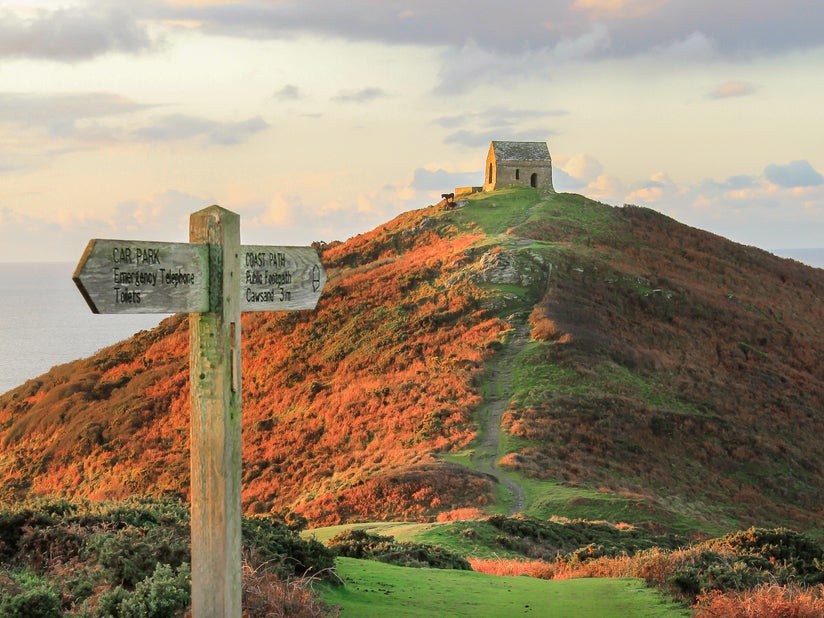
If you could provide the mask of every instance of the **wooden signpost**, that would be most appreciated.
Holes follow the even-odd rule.
[[[215,205],[190,215],[190,243],[168,243],[126,240],[90,240],[72,278],[94,313],[190,313],[192,608],[194,618],[238,618],[241,614],[241,394],[240,315],[242,311],[289,311],[315,308],[326,281],[325,271],[313,247],[240,246],[239,216]]]
[[[208,282],[209,270],[209,251],[207,245],[116,240],[90,240],[73,278],[92,311],[99,314],[120,313],[195,313],[209,310]]]

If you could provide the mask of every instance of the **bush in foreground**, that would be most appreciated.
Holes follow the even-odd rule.
[[[782,586],[771,584],[757,587],[753,590],[725,592],[716,590],[700,596],[696,605],[694,618],[819,618],[824,615],[824,586],[807,587],[794,585]]]
[[[436,546],[407,542],[398,542],[393,537],[369,533],[363,530],[352,529],[341,533],[331,539],[329,543],[330,548],[339,556],[361,559],[368,559],[408,567],[428,567],[445,569],[472,570],[468,561],[459,555]]]
[[[256,570],[246,565],[243,571],[243,618],[273,617],[304,618],[328,618],[340,615],[338,609],[330,607],[318,599],[312,587],[315,578],[305,577],[292,577],[284,579],[264,570]]]
[[[500,575],[526,575],[546,579],[567,579],[585,577],[638,577],[666,591],[674,597],[695,608],[700,618],[803,618],[824,616],[824,547],[820,542],[805,535],[783,528],[771,529],[751,528],[690,546],[671,550],[658,547],[612,555],[598,546],[592,546],[567,553],[553,561],[521,559],[470,560],[472,568],[479,572]]]
[[[0,506],[0,615],[4,618],[46,618],[65,616],[92,618],[170,618],[184,615],[190,604],[191,592],[189,511],[186,505],[178,501],[133,498],[122,502],[76,503],[59,500],[38,500],[11,506]],[[301,539],[296,528],[271,517],[255,517],[242,520],[243,548],[246,566],[243,578],[245,604],[255,607],[270,607],[271,611],[248,610],[245,616],[302,615],[292,610],[278,614],[276,597],[269,606],[255,594],[262,581],[274,589],[281,582],[296,582],[305,576],[326,577],[333,581],[334,554],[317,541]],[[300,596],[292,595],[287,604],[290,608],[301,599],[309,599],[311,594]]]

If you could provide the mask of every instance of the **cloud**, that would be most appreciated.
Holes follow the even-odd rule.
[[[756,89],[754,85],[750,83],[738,81],[729,81],[719,85],[708,94],[709,98],[716,99],[720,99],[747,96],[755,93]]]
[[[148,235],[152,240],[183,240],[187,238],[189,217],[193,213],[216,201],[172,188],[145,199],[126,200],[117,204],[114,214],[109,218],[102,218],[119,233]]]
[[[301,99],[303,96],[298,87],[291,84],[287,84],[274,93],[273,97],[279,101],[295,101]]]
[[[675,62],[698,62],[711,60],[717,53],[717,45],[714,39],[702,32],[696,31],[682,38],[672,41],[666,41],[653,47],[652,52],[656,57]]]
[[[555,157],[553,163],[553,174],[561,167],[568,175],[581,181],[586,184],[595,180],[600,176],[603,171],[603,166],[598,160],[590,155],[584,153],[580,153],[575,155]]]
[[[329,241],[342,240],[384,224],[401,213],[421,206],[421,200],[418,194],[403,187],[389,185],[374,191],[361,193],[355,196],[330,199],[305,199],[300,196],[277,194],[260,200],[240,210],[244,218],[242,222],[242,241],[248,244],[277,244],[300,245],[319,240]]]
[[[472,38],[459,45],[448,45],[442,54],[437,84],[433,90],[435,94],[444,95],[457,94],[469,91],[483,83],[509,84],[517,81],[519,75],[526,70],[525,64],[535,67],[547,66],[543,63],[537,62],[526,63],[524,58],[518,55],[497,52],[490,46],[481,46]]]
[[[588,186],[588,183],[567,173],[564,169],[553,165],[552,174],[553,187],[557,192],[576,192]]]
[[[18,161],[12,162],[11,157],[7,155],[3,155],[0,159],[0,174],[16,172],[26,167]]]
[[[211,143],[219,145],[234,145],[244,142],[253,135],[266,129],[270,126],[259,116],[238,122],[220,122],[198,117],[181,114],[176,114],[163,117],[154,124],[134,131],[134,136],[138,139],[151,142],[161,142],[190,139],[200,137],[204,137]]]
[[[283,0],[267,3],[250,0],[201,6],[174,6],[166,4],[160,13],[165,18],[197,22],[206,31],[237,37],[283,39],[303,35],[395,45],[419,45],[457,50],[479,42],[491,57],[534,58],[547,51],[544,57],[599,57],[632,56],[664,50],[690,57],[709,51],[733,58],[755,53],[776,53],[821,45],[820,24],[809,16],[819,14],[819,0],[750,0],[746,2],[723,3],[700,0],[689,2],[668,2],[664,0],[552,0],[512,0],[504,6],[491,0],[477,0],[471,3],[434,0],[386,0],[378,3],[371,0]]]
[[[341,103],[353,103],[362,104],[369,103],[380,98],[388,96],[383,89],[375,87],[367,87],[357,90],[341,92],[337,96],[333,97],[333,101]]]
[[[0,206],[0,262],[27,261],[67,261],[65,246],[72,245],[77,249],[70,259],[79,258],[82,253],[82,248],[90,237],[67,232],[56,223],[15,211],[8,207]]]
[[[23,212],[18,208],[0,206],[0,261],[69,261],[79,259],[86,244],[93,238],[141,238],[149,240],[184,242],[188,239],[188,228],[189,216],[194,212],[214,203],[214,199],[197,196],[181,191],[170,189],[144,199],[125,200],[118,203],[111,213],[94,213],[82,212],[72,205],[61,206],[44,215],[34,215]]]
[[[133,113],[151,107],[137,103],[127,98],[112,93],[48,94],[16,93],[0,92],[0,124],[5,123],[27,128],[44,129],[52,136],[81,136],[84,132],[79,123],[90,120]]]
[[[556,61],[565,61],[582,60],[598,56],[601,52],[605,52],[611,48],[612,36],[608,27],[600,23],[594,23],[587,31],[572,37],[562,39],[556,43],[552,49],[552,59]]]
[[[480,185],[483,180],[481,171],[469,172],[449,172],[441,168],[435,170],[431,170],[423,168],[418,168],[414,170],[411,186],[414,190],[432,193],[437,193],[452,192],[455,187],[471,186]]]
[[[708,198],[721,196],[736,197],[740,197],[745,195],[749,192],[757,191],[761,189],[761,185],[755,176],[747,175],[737,175],[730,177],[723,181],[718,181],[711,179],[707,179],[698,185],[696,191],[701,195]]]
[[[485,126],[504,127],[512,126],[526,120],[530,121],[550,117],[565,115],[569,112],[564,110],[515,109],[497,106],[478,112],[467,112],[457,115],[440,117],[435,120],[436,124],[446,128],[456,128],[471,123],[479,123]]]
[[[772,164],[765,168],[764,174],[771,183],[783,188],[794,188],[819,186],[824,184],[824,177],[810,165],[809,161],[803,160],[796,160],[784,165]]]
[[[506,135],[502,135],[500,129],[492,129],[479,131],[463,130],[456,131],[446,136],[443,141],[446,144],[455,144],[473,148],[477,148],[483,146],[488,148],[490,141],[504,139],[514,141],[546,141],[546,138],[541,136],[540,132],[529,130],[511,130],[507,131]]]
[[[91,6],[73,6],[50,11],[38,10],[32,17],[24,18],[7,9],[0,13],[0,57],[24,57],[65,62],[73,62],[90,59],[109,52],[135,53],[151,49],[158,44],[149,36],[147,27],[129,10],[131,3],[119,3],[111,2],[101,7],[99,3]]]
[[[708,179],[696,186],[686,186],[654,205],[680,220],[703,229],[709,229],[734,241],[766,248],[781,246],[818,246],[824,230],[824,218],[820,215],[824,209],[824,183],[817,186],[799,188],[778,186],[761,176],[743,175],[729,178],[723,181]]]
[[[727,178],[720,186],[728,191],[735,191],[752,188],[757,186],[757,182],[755,176],[745,175],[736,175]]]
[[[180,114],[161,117],[153,123],[134,130],[124,124],[140,122],[129,117],[156,107],[139,103],[125,97],[106,92],[69,94],[63,93],[18,93],[0,92],[0,127],[7,124],[16,135],[14,160],[0,158],[0,173],[42,165],[44,156],[53,157],[105,144],[122,144],[136,141],[159,142],[203,138],[214,145],[235,145],[268,128],[268,124],[259,116],[236,122],[220,122],[194,116]],[[43,144],[43,134],[47,135],[47,142]]]
[[[280,229],[294,225],[301,212],[305,210],[300,196],[285,196],[281,194],[277,194],[265,202],[243,207],[240,211],[245,223],[242,227],[249,232],[243,236],[247,244],[267,244],[266,237],[271,234],[271,228]],[[247,235],[254,240],[245,239]]]
[[[626,197],[628,192],[623,182],[613,176],[605,175],[601,175],[586,186],[582,193],[594,199],[607,203],[613,203],[622,204],[627,202]]]
[[[573,155],[557,155],[553,157],[553,184],[556,190],[561,192],[578,191],[585,189],[584,194],[593,195],[597,198],[602,197],[604,187],[598,185],[600,179],[601,183],[605,180],[602,176],[603,166],[596,158],[584,153]]]
[[[608,17],[621,19],[636,18],[654,11],[658,9],[665,4],[665,0],[576,0],[572,3],[571,8],[588,12],[594,18],[601,18]]]
[[[590,60],[606,55],[612,41],[609,29],[602,24],[593,24],[580,31],[561,36],[543,37],[540,45],[532,46],[524,44],[512,50],[499,50],[494,42],[470,38],[460,45],[454,44],[446,46],[441,56],[441,68],[438,75],[438,82],[433,90],[437,94],[446,95],[467,92],[483,84],[493,83],[498,86],[517,85],[526,77],[552,80],[553,70],[560,63]]]
[[[635,182],[628,188],[620,181],[602,173],[583,187],[565,185],[570,179],[579,186],[582,182],[567,173],[559,166],[554,166],[555,186],[558,191],[572,190],[606,203],[618,205],[628,203],[651,207],[686,224],[717,233],[734,241],[766,248],[781,246],[815,247],[819,245],[824,229],[824,180],[804,160],[801,165],[774,166],[791,179],[795,173],[799,176],[794,182],[787,182],[782,186],[760,174],[748,174],[732,176],[722,180],[707,178],[695,184],[679,184],[663,171],[645,180]],[[567,155],[556,155],[556,160],[568,163],[574,158]],[[593,174],[596,166],[585,166]],[[588,155],[580,155],[585,161]]]
[[[821,46],[820,25],[808,16],[818,14],[818,0],[751,0],[747,3],[681,2],[658,0],[550,0],[538,3],[533,0],[511,0],[503,11],[499,2],[477,0],[472,3],[419,0],[411,4],[405,0],[312,0],[280,0],[276,2],[207,0],[124,2],[105,0],[50,10],[0,10],[0,57],[46,59],[61,62],[78,62],[111,53],[140,54],[166,45],[156,32],[171,32],[176,28],[199,29],[204,33],[241,38],[287,40],[301,36],[390,45],[416,45],[445,50],[439,91],[448,92],[449,87],[466,90],[474,80],[520,75],[527,71],[551,74],[553,63],[665,54],[669,58],[687,60],[719,56],[736,59],[755,54],[773,54]]]
[[[237,0],[165,0],[169,5],[178,6],[209,6],[229,4],[237,2]]]
[[[490,141],[502,139],[517,141],[546,141],[547,135],[553,135],[554,131],[542,125],[541,121],[567,114],[565,110],[547,110],[523,108],[512,108],[496,106],[479,111],[468,111],[460,114],[440,117],[434,120],[435,124],[451,130],[442,141],[446,144],[455,144],[471,148],[485,148],[489,146]]]
[[[678,193],[678,189],[672,179],[665,172],[658,172],[649,179],[634,184],[629,194],[625,197],[624,201],[628,203],[637,204],[650,204],[671,198]]]

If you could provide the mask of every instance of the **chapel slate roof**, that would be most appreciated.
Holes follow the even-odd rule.
[[[496,160],[501,161],[515,160],[532,161],[543,160],[550,161],[550,156],[546,142],[525,142],[503,141],[492,141],[492,145]]]

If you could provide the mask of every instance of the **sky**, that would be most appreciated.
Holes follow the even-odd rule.
[[[379,226],[400,213],[434,204],[455,186],[480,185],[490,140],[547,141],[553,161],[555,187],[617,206],[627,203],[651,207],[680,221],[764,249],[824,247],[824,12],[820,0],[431,0],[244,0],[44,1],[0,0],[0,262],[77,261],[91,237],[187,242],[189,214],[214,203],[241,214],[241,239],[246,244],[305,245],[317,240],[343,240]]]

